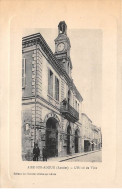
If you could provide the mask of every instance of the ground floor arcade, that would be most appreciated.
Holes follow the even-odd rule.
[[[69,121],[61,115],[60,110],[59,111],[55,109],[52,110],[52,107],[46,107],[46,103],[43,107],[39,102],[36,106],[36,113],[35,111],[35,107],[34,103],[36,102],[29,104],[28,102],[23,106],[22,113],[22,137],[21,135],[22,141],[22,160],[26,161],[30,161],[33,160],[33,153],[34,143],[37,143],[39,147],[40,151],[40,155],[42,156],[42,151],[44,146],[46,146],[48,158],[57,157],[61,157],[78,153],[91,151],[101,148],[98,144],[97,140],[89,140],[85,139],[82,135],[82,126],[83,125],[78,122],[73,122]]]
[[[80,153],[84,150],[82,147],[82,141],[81,130],[80,126],[77,125],[79,124],[73,124],[72,122],[68,121],[65,119],[62,120],[61,116],[56,114],[55,112],[49,112],[48,110],[48,114],[46,114],[43,121],[41,119],[41,123],[35,127],[31,121],[31,117],[30,116],[30,123],[29,125],[28,117],[23,116],[24,122],[23,120],[22,131],[22,159],[25,160],[33,160],[32,156],[33,156],[32,152],[34,147],[34,143],[38,143],[38,145],[40,149],[40,154],[42,157],[42,151],[44,146],[46,146],[47,154],[48,158],[54,157],[61,156],[71,155],[76,153]],[[26,110],[26,115],[28,116],[30,115],[31,116],[31,112],[29,115]]]

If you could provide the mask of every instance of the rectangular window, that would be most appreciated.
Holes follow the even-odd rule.
[[[55,78],[55,98],[58,102],[59,100],[59,80],[56,76]]]
[[[75,101],[75,108],[77,111],[77,101]]]
[[[79,111],[79,102],[78,104],[78,113]]]
[[[22,60],[22,88],[25,88],[26,82],[26,59],[24,57]]]
[[[67,65],[67,72],[69,75],[69,62]]]
[[[49,68],[48,70],[48,94],[52,96],[53,98],[53,73]]]

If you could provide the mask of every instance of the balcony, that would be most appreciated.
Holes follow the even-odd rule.
[[[79,120],[79,114],[70,104],[69,105],[67,101],[63,101],[62,103],[61,101],[60,111],[62,114],[62,116],[63,114],[65,118],[70,121],[74,123]]]

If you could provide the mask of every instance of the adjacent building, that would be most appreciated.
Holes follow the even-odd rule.
[[[94,150],[96,149],[100,149],[102,146],[102,137],[101,128],[96,126],[92,124],[92,132],[93,142],[94,146],[93,144]]]
[[[22,42],[22,109],[22,160],[32,160],[32,155],[34,144],[37,142],[42,154],[42,147],[46,145],[48,157],[64,156],[70,154],[78,153],[84,150],[83,147],[81,132],[82,127],[81,118],[81,106],[83,99],[81,95],[77,89],[73,81],[71,72],[72,72],[73,67],[70,56],[70,52],[71,46],[70,41],[67,35],[67,26],[64,21],[59,23],[58,28],[58,35],[55,41],[55,53],[52,52],[49,46],[44,39],[40,33],[34,34],[29,36],[23,37]]]
[[[80,114],[82,115],[81,119],[82,117],[82,130],[83,144],[84,148],[83,146],[85,152],[92,150],[91,149],[91,148],[92,132],[91,134],[92,131],[91,130],[92,122],[90,118],[84,113]]]
[[[81,132],[82,136],[82,150],[84,147],[84,152],[93,151],[101,148],[102,144],[102,139],[101,128],[98,127],[94,125],[89,117],[84,113],[82,113],[81,122],[82,120],[82,132],[81,130],[82,134]]]

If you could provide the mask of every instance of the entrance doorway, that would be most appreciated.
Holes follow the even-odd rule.
[[[94,143],[92,141],[92,151],[94,151]]]
[[[78,130],[76,130],[75,133],[75,153],[78,153],[78,143],[79,145],[78,140]]]
[[[67,154],[70,154],[70,136],[71,128],[68,124],[67,131]]]
[[[53,157],[58,156],[58,121],[54,118],[50,118],[47,120],[46,127],[46,139],[45,143],[46,141],[47,156],[49,157]]]
[[[88,152],[90,147],[90,144],[89,140],[84,140],[84,151],[87,152]]]

